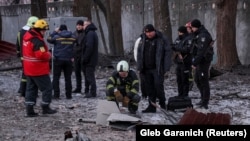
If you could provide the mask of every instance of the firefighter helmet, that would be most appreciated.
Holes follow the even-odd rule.
[[[44,30],[48,30],[49,29],[49,25],[48,24],[45,20],[41,19],[40,19],[36,21],[33,27],[39,29]]]
[[[129,71],[129,66],[127,61],[123,60],[119,62],[118,62],[117,66],[117,70],[118,72],[122,72],[127,71],[125,72]]]
[[[34,16],[32,16],[28,18],[27,23],[26,25],[30,27],[34,27],[33,26],[38,19],[38,17]]]

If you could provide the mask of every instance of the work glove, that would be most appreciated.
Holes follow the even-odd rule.
[[[128,104],[130,100],[127,96],[125,96],[123,97],[122,106],[124,107],[128,107]]]
[[[130,99],[132,99],[134,95],[133,93],[129,92],[128,94],[127,92],[127,97]]]
[[[116,100],[116,101],[121,102],[123,101],[123,96],[120,92],[119,90],[115,89],[114,88],[114,93]]]

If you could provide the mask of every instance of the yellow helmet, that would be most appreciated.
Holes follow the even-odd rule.
[[[27,23],[26,25],[30,27],[34,27],[33,26],[38,19],[38,17],[34,16],[32,16],[28,18]]]
[[[49,26],[47,22],[45,20],[41,19],[40,19],[38,20],[37,20],[33,26],[33,28],[35,28],[43,30],[49,30]]]

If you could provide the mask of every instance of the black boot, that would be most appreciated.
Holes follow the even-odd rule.
[[[76,88],[76,89],[71,92],[73,93],[81,93],[81,89],[80,88]]]
[[[160,107],[165,110],[166,110],[166,105],[165,101],[161,101],[163,102],[159,102]]]
[[[57,111],[50,108],[49,105],[42,105],[42,108],[43,112],[41,113],[46,114],[55,114]]]
[[[27,105],[26,107],[27,117],[34,117],[38,116],[38,113],[35,113],[33,106],[34,105]]]
[[[201,106],[203,103],[203,101],[201,100],[197,103],[195,104]]]
[[[136,112],[138,109],[138,104],[137,104],[130,102],[129,101],[128,108],[129,112],[132,114],[136,114]]]
[[[21,81],[20,83],[20,87],[18,91],[18,93],[21,95],[19,96],[25,97],[26,88],[26,84],[28,83]]]
[[[156,109],[153,105],[149,104],[149,105],[146,109],[141,112],[143,113],[155,113],[156,111]]]

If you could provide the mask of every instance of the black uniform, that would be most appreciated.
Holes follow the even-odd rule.
[[[209,74],[209,69],[211,62],[213,58],[213,48],[212,46],[213,40],[210,34],[204,26],[202,25],[195,33],[194,31],[195,38],[194,36],[194,41],[193,58],[192,65],[196,67],[195,76],[195,81],[200,92],[201,96],[201,102],[200,104],[206,108],[209,102],[210,96]]]
[[[192,43],[192,39],[187,32],[185,34],[181,35],[180,34],[173,44],[172,48],[176,53],[174,60],[177,66],[176,68],[176,72],[178,91],[178,96],[188,96],[189,90],[189,83],[190,85],[189,78],[190,73],[192,70],[191,71],[192,58],[191,51]]]
[[[76,89],[72,92],[81,92],[82,86],[82,73],[81,75],[82,69],[81,59],[82,53],[82,47],[83,49],[82,43],[84,36],[84,30],[77,30],[73,33],[76,38],[77,38],[76,42],[74,46],[74,68],[76,80]],[[85,93],[89,92],[85,90]]]

